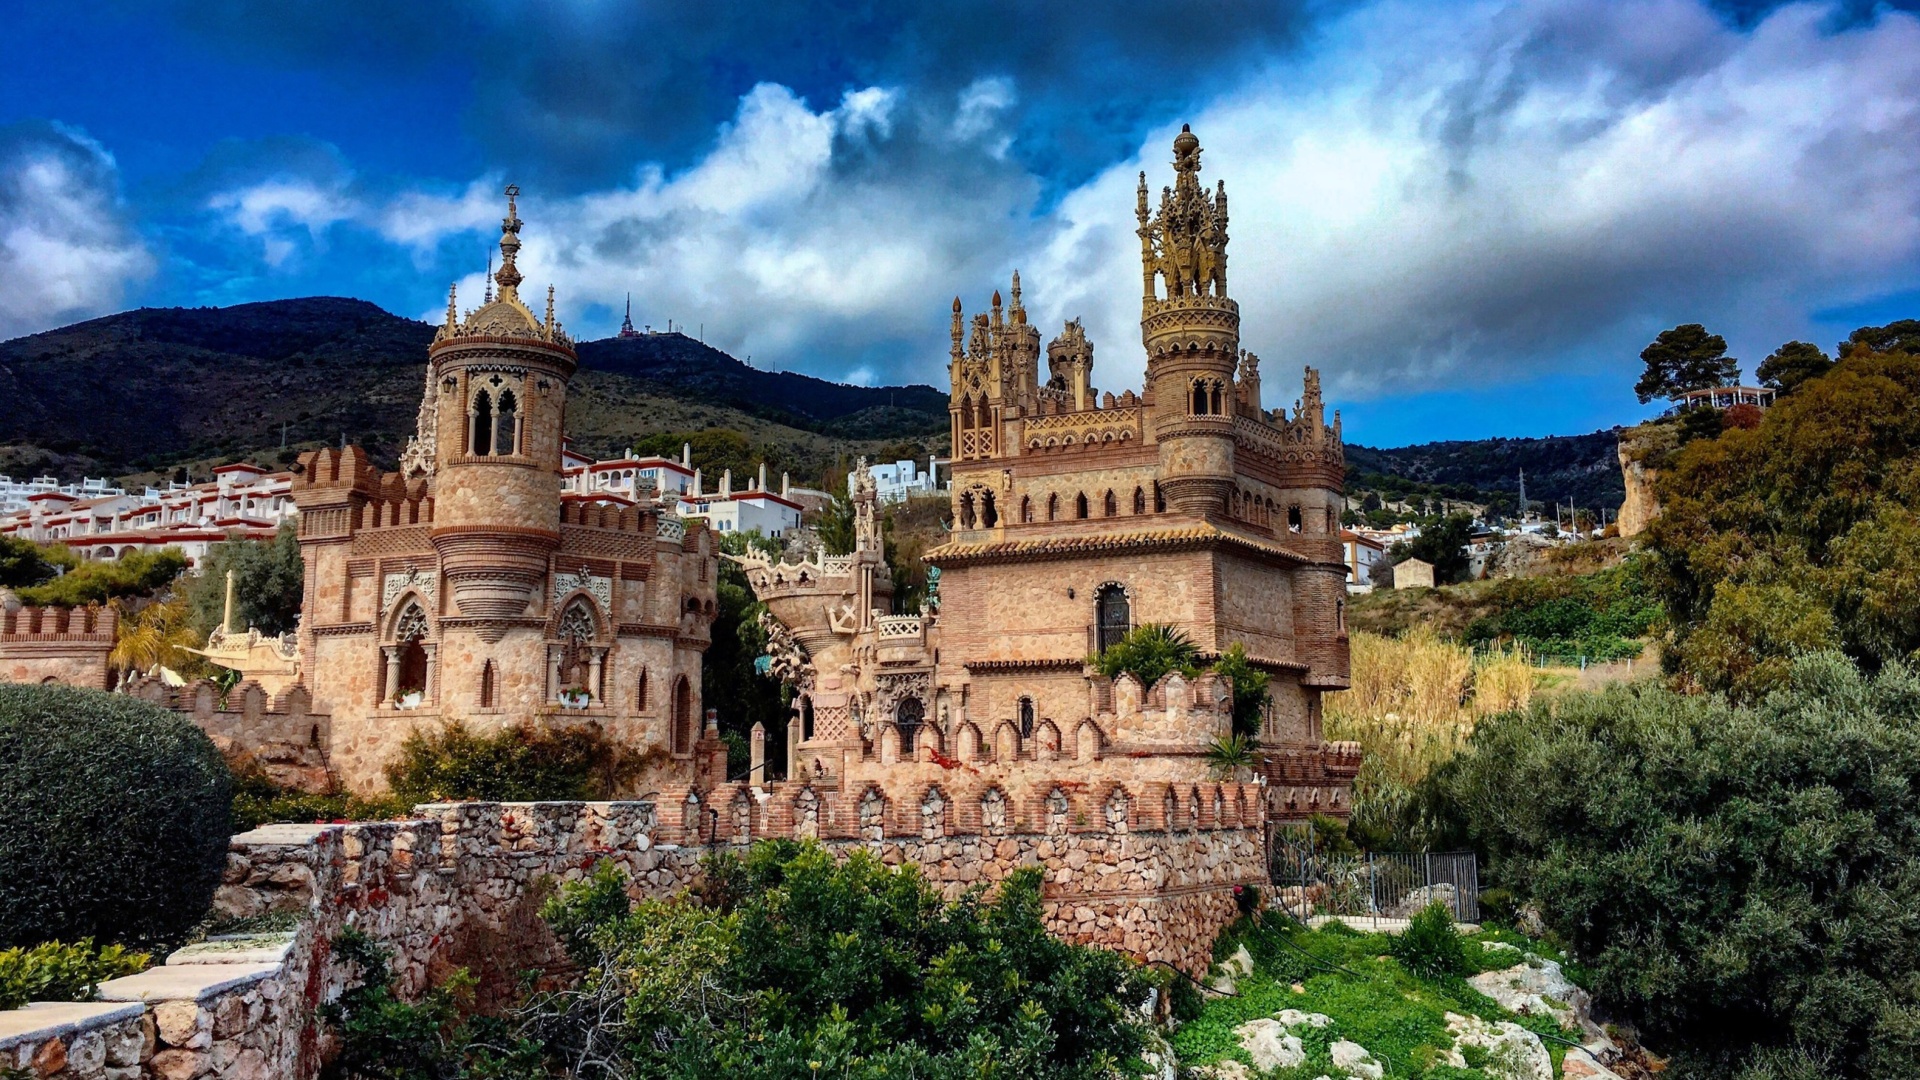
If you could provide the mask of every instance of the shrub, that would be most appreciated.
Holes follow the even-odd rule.
[[[360,931],[349,928],[333,940],[336,961],[358,974],[336,1001],[320,1007],[320,1016],[338,1031],[341,1051],[324,1074],[333,1080],[521,1080],[544,1075],[539,1044],[516,1036],[499,1021],[471,1016],[473,978],[462,969],[423,994],[418,1002],[404,1002],[394,991],[389,952]]]
[[[1184,632],[1165,624],[1147,623],[1134,628],[1121,640],[1109,646],[1091,661],[1100,674],[1110,679],[1117,678],[1123,673],[1133,674],[1144,687],[1150,687],[1170,672],[1178,671],[1189,679],[1197,677],[1199,650]]]
[[[570,1033],[553,1048],[571,1063],[580,1059],[589,1038],[612,1074],[692,1080],[745,1074],[765,1079],[1024,1076],[1040,1080],[1092,1080],[1118,1074],[1145,1046],[1146,1029],[1136,1010],[1153,983],[1140,969],[1112,952],[1060,941],[1043,926],[1039,871],[1024,870],[1003,881],[991,900],[978,891],[949,903],[911,867],[892,868],[862,850],[841,861],[818,845],[773,840],[755,846],[744,860],[726,854],[710,861],[704,896],[628,904],[618,875],[603,871],[550,901],[546,916],[589,968],[584,984],[538,1027]]]
[[[174,942],[203,917],[225,866],[231,797],[230,774],[211,742],[188,720],[157,706],[120,695],[61,686],[0,685],[0,854],[0,947],[85,938],[138,945]]]
[[[111,562],[78,562],[63,574],[39,585],[17,590],[20,599],[27,604],[68,607],[104,602],[114,598],[151,596],[163,589],[186,570],[187,561],[180,549],[170,546],[157,552],[135,552]]]
[[[0,1011],[19,1008],[32,1001],[91,1001],[98,983],[144,970],[152,960],[148,954],[129,951],[119,945],[96,946],[90,938],[71,944],[49,942],[34,947],[0,950]]]
[[[250,830],[267,824],[381,820],[403,817],[412,810],[413,802],[397,795],[364,797],[339,791],[315,793],[281,787],[273,782],[256,762],[228,760],[234,779],[234,793],[232,807],[233,829],[237,832]]]
[[[1782,689],[1755,708],[1643,684],[1563,697],[1481,723],[1461,757],[1435,773],[1426,786],[1441,814],[1490,857],[1492,875],[1518,899],[1533,902],[1591,971],[1595,990],[1657,1045],[1701,1060],[1702,1075],[1733,1075],[1736,1061],[1756,1048],[1807,1049],[1832,1057],[1835,1076],[1905,1076],[1920,1048],[1920,910],[1912,903],[1920,878],[1920,675],[1895,662],[1870,679],[1834,653],[1795,662]]]
[[[639,764],[597,727],[539,728],[522,723],[489,735],[477,734],[458,722],[450,722],[438,732],[414,731],[403,743],[399,758],[385,770],[394,796],[410,803],[475,800],[500,801],[576,800],[610,797]]]
[[[1434,901],[1413,916],[1407,930],[1391,939],[1390,954],[1408,970],[1428,978],[1443,978],[1462,975],[1469,969],[1464,942],[1455,928],[1451,914],[1444,902]]]

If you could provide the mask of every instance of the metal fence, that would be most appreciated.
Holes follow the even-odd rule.
[[[1367,853],[1341,855],[1328,852],[1310,826],[1280,827],[1273,838],[1271,876],[1277,905],[1304,920],[1317,914],[1380,919],[1409,918],[1436,900],[1446,905],[1457,922],[1476,923],[1480,920],[1477,854],[1469,852]]]

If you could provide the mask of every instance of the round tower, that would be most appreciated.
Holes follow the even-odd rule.
[[[1239,360],[1238,305],[1226,296],[1227,200],[1223,183],[1212,193],[1199,184],[1201,147],[1198,140],[1185,125],[1173,143],[1175,184],[1162,190],[1158,208],[1150,208],[1145,173],[1140,174],[1137,207],[1143,264],[1142,339],[1148,355],[1147,385],[1154,399],[1154,435],[1160,450],[1160,485],[1171,510],[1200,515],[1223,513],[1234,484],[1233,418],[1236,410],[1235,376]]]
[[[481,307],[459,320],[451,291],[446,320],[430,350],[430,379],[434,389],[433,482],[435,509],[431,540],[440,557],[461,618],[507,620],[528,616],[559,540],[561,439],[567,388],[578,363],[571,342],[554,318],[552,289],[548,291],[545,320],[536,317],[519,297],[517,186],[505,188],[509,203],[500,241],[501,265]],[[506,626],[478,628],[484,640],[498,640]]]

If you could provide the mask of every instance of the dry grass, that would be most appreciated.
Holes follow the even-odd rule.
[[[1351,637],[1353,689],[1327,698],[1325,724],[1327,738],[1360,742],[1375,775],[1411,787],[1436,766],[1457,753],[1480,717],[1525,707],[1533,696],[1535,674],[1524,656],[1516,652],[1476,655],[1467,648],[1442,639],[1431,628],[1419,627],[1398,638],[1356,631]]]

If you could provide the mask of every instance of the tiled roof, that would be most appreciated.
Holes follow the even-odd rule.
[[[1312,562],[1308,557],[1273,541],[1244,534],[1206,521],[1169,528],[1028,539],[1010,539],[976,543],[950,542],[924,554],[923,562],[945,565],[979,561],[984,562],[1178,549],[1225,544],[1300,563]]]

